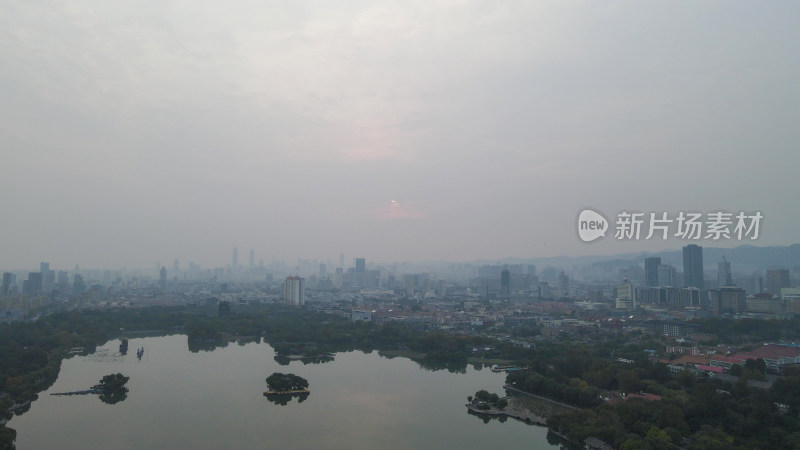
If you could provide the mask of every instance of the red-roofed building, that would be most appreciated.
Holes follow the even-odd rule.
[[[757,357],[749,356],[743,356],[743,354],[735,354],[730,356],[718,355],[712,355],[711,358],[710,365],[716,367],[721,367],[728,370],[735,364],[743,366],[746,360],[751,359],[757,359]]]
[[[800,348],[782,345],[773,344],[769,344],[757,348],[752,351],[738,354],[749,359],[760,358],[764,360],[769,371],[780,373],[783,366],[795,364],[800,364]]]
[[[774,344],[769,344],[757,348],[749,352],[742,352],[727,356],[715,355],[711,356],[711,366],[722,367],[729,370],[734,363],[743,366],[747,360],[760,358],[765,361],[767,369],[772,372],[780,373],[783,366],[795,364],[800,364],[800,348]]]
[[[630,394],[626,395],[625,400],[636,399],[641,399],[647,401],[657,401],[662,399],[662,397],[658,395],[649,393],[640,394],[632,393]]]
[[[717,367],[705,365],[697,365],[694,367],[698,370],[713,373],[724,373],[724,369],[721,367]]]

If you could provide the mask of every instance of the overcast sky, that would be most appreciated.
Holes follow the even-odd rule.
[[[31,268],[46,260],[54,267],[151,267],[177,259],[210,267],[228,264],[234,244],[245,264],[251,247],[264,261],[365,257],[370,261],[441,260],[619,253],[681,247],[684,241],[622,241],[606,238],[588,245],[577,239],[575,219],[586,205],[613,217],[618,211],[760,211],[764,216],[757,245],[784,245],[800,242],[800,214],[797,207],[800,129],[800,6],[799,2],[435,1],[72,1],[0,0],[0,205],[0,267]],[[743,242],[725,241],[714,245],[733,246]]]

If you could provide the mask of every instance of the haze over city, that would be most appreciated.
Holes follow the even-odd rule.
[[[620,211],[760,211],[764,217],[760,237],[752,242],[721,240],[713,246],[797,244],[800,219],[795,209],[798,127],[800,37],[796,25],[798,2],[555,2],[302,2],[239,2],[235,8],[221,3],[6,2],[0,15],[0,132],[4,157],[0,193],[4,213],[0,245],[0,267],[32,268],[47,260],[54,267],[150,267],[177,259],[214,267],[228,262],[233,245],[266,261],[303,258],[338,261],[340,252],[374,261],[496,259],[620,253],[682,248],[684,240],[603,240],[588,245],[576,238],[575,219],[583,207],[595,208],[611,218]]]

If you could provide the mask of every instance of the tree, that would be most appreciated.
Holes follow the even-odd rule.
[[[115,404],[125,400],[127,397],[128,389],[124,386],[130,378],[118,373],[116,374],[110,374],[103,377],[98,385],[102,391],[99,398],[104,403],[111,404]]]
[[[307,380],[293,374],[285,374],[276,372],[265,379],[269,390],[274,391],[286,391],[307,389],[309,385]]]

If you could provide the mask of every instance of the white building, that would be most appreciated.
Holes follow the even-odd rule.
[[[297,276],[290,276],[286,278],[284,286],[285,294],[285,304],[295,306],[299,306],[304,304],[304,279]]]

